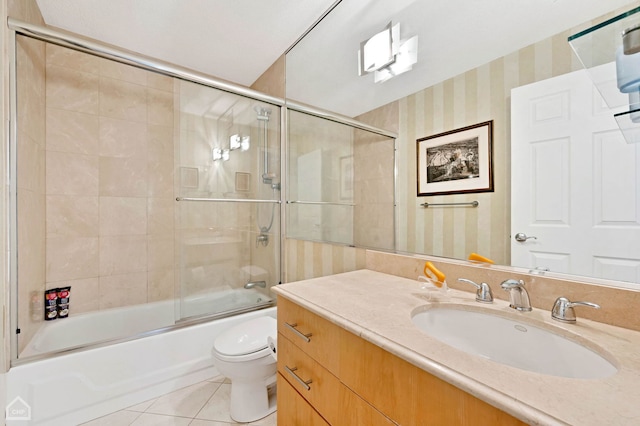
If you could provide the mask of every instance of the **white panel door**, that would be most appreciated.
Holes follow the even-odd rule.
[[[512,108],[511,166],[512,186],[511,249],[512,265],[544,269],[559,272],[635,282],[640,282],[640,175],[640,147],[626,143],[610,112],[592,83],[586,71],[579,71],[518,88],[512,90]],[[521,242],[515,238],[518,233],[533,237]]]

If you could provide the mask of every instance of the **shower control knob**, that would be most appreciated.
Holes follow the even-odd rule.
[[[529,239],[537,239],[537,237],[533,236],[528,236],[524,233],[517,233],[515,236],[515,240],[519,242],[524,242]]]

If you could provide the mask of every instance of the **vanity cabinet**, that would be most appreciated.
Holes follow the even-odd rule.
[[[449,384],[283,297],[279,297],[278,305],[278,424],[284,426],[314,424],[347,425],[488,425],[521,425],[525,424],[512,416]],[[327,423],[314,423],[300,420],[304,417],[314,414]]]

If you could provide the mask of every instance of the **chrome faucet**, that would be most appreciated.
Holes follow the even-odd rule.
[[[245,290],[246,289],[250,289],[256,287],[266,288],[266,282],[264,281],[256,281],[252,282],[249,282],[244,285]]]
[[[598,309],[600,308],[600,305],[594,303],[588,302],[584,302],[580,301],[572,302],[564,297],[558,297],[555,302],[551,313],[553,319],[558,321],[570,323],[576,323],[576,316],[573,307],[576,306],[586,306]]]
[[[474,281],[462,278],[459,278],[458,281],[467,283],[475,286],[477,290],[476,293],[476,301],[483,303],[493,303],[493,296],[490,288],[487,283],[483,282],[480,284],[475,283]]]
[[[530,303],[529,295],[524,286],[525,284],[523,280],[508,279],[500,284],[502,288],[510,293],[510,307],[519,311],[527,312],[532,310]]]

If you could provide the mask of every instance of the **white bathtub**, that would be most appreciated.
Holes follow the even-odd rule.
[[[19,398],[31,408],[31,421],[9,420],[7,425],[56,425],[67,426],[81,423],[218,375],[212,361],[211,351],[214,338],[227,328],[249,319],[261,316],[276,316],[276,307],[263,309],[186,327],[138,339],[26,363],[10,369],[7,375],[7,405]],[[133,308],[116,309],[93,314],[102,327],[97,329],[111,336],[122,332],[113,330],[114,323],[124,327],[128,336],[136,326],[142,324],[153,311],[137,307],[138,315]],[[70,318],[50,322],[54,331],[72,337],[76,333],[87,333]],[[56,338],[43,337],[39,342],[33,342],[33,350],[45,350],[45,343],[56,344]],[[171,320],[173,324],[173,310],[169,309]],[[105,317],[107,313],[114,314],[112,318]]]
[[[217,314],[272,301],[272,299],[255,289],[230,289],[212,293],[190,296],[177,306],[172,300],[72,315],[67,318],[44,322],[29,343],[19,354],[19,359],[45,354],[104,341],[124,338],[174,325],[176,318],[188,318],[211,314]]]

